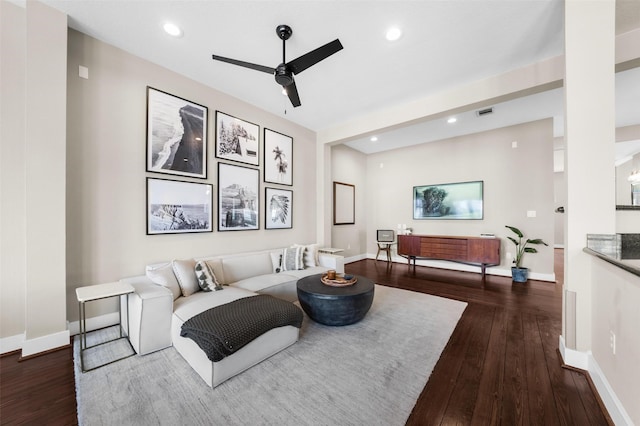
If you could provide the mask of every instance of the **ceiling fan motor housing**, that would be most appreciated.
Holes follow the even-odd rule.
[[[289,71],[284,63],[281,63],[276,69],[275,74],[275,78],[276,82],[282,86],[288,86],[293,83],[293,77],[291,72]]]

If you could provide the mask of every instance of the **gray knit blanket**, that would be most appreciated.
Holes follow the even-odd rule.
[[[217,362],[237,351],[253,340],[271,329],[288,325],[300,328],[302,323],[303,315],[301,310],[292,303],[267,295],[257,295],[236,300],[226,304],[209,309],[187,320],[182,326],[180,335],[194,340],[211,361]]]

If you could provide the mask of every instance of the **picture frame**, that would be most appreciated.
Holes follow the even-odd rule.
[[[293,205],[293,191],[284,189],[265,187],[265,229],[292,229]]]
[[[346,225],[355,224],[355,185],[333,181],[333,207],[334,225]]]
[[[264,182],[292,186],[293,184],[293,138],[266,128],[265,127],[263,139],[263,152]]]
[[[467,182],[449,183],[434,185],[413,186],[413,219],[433,219],[440,220],[445,219],[468,220],[483,220],[483,205],[484,181],[471,181]]]
[[[255,230],[259,229],[259,170],[242,166],[223,163],[218,163],[218,231],[232,231]]]
[[[147,177],[147,235],[208,232],[212,232],[213,217],[212,212],[213,188],[212,184],[187,182]]]
[[[207,107],[157,89],[147,86],[147,118],[146,171],[150,172],[205,179],[207,178],[208,114]]]
[[[248,164],[255,166],[259,166],[259,126],[244,120],[229,115],[220,111],[216,111],[216,145],[215,156],[218,158]]]

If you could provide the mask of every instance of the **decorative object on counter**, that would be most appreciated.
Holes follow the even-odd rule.
[[[352,285],[357,282],[357,278],[352,275],[337,275],[334,271],[330,270],[325,274],[322,275],[321,280],[323,284],[334,287],[344,287]]]
[[[478,220],[483,219],[483,181],[472,181],[474,182],[445,183],[447,184],[415,186],[413,188],[413,219],[473,219]]]
[[[207,138],[208,108],[184,99],[147,86],[147,171],[206,179],[207,175]]]
[[[512,231],[518,237],[517,241],[514,237],[507,236],[507,238],[515,244],[516,248],[516,255],[513,261],[515,265],[512,269],[512,278],[514,282],[526,282],[528,279],[528,268],[521,266],[522,260],[525,253],[537,253],[537,250],[533,247],[529,247],[530,244],[537,245],[543,244],[541,245],[549,246],[541,239],[525,239],[523,243],[524,235],[518,228],[506,225],[506,227]]]

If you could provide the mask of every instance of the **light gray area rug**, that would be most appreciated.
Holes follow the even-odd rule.
[[[131,357],[86,373],[80,373],[78,355],[78,338],[75,339],[74,350],[78,414],[80,425],[400,425],[404,424],[466,306],[463,302],[377,285],[374,302],[367,316],[359,323],[342,327],[331,327],[318,324],[305,317],[299,342],[213,389],[209,388],[173,347],[148,355]],[[85,361],[90,363],[99,357],[114,357],[119,349],[111,350],[108,344],[86,356]],[[100,338],[99,333],[115,332],[113,328],[92,334]]]

